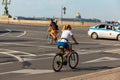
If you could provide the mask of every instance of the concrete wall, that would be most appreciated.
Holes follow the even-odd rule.
[[[16,20],[10,19],[6,19],[4,20],[0,20],[0,23],[15,24],[28,25],[42,26],[48,26],[49,22],[50,21],[45,21],[31,20]],[[61,26],[70,24],[72,26],[76,26],[80,27],[87,26],[92,26],[96,24],[97,24],[99,23],[89,22],[83,22],[85,23],[79,22],[64,22],[58,21],[58,25]]]

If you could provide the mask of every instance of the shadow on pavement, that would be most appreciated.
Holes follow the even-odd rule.
[[[22,64],[22,68],[31,68],[29,67],[33,64],[31,62],[27,61],[23,61]]]
[[[32,41],[27,39],[26,40],[24,39],[6,39],[8,40],[2,39],[4,40],[0,40],[0,42],[23,42]]]
[[[7,32],[14,33],[20,33],[24,31],[18,31],[14,30],[10,31],[6,30],[2,30],[2,32],[0,29],[0,33],[9,33]]]
[[[116,67],[105,66],[101,66],[99,67],[87,67],[83,68],[79,67],[75,69],[72,70],[77,71],[81,71],[88,70],[86,71],[98,70],[102,70],[115,68]]]

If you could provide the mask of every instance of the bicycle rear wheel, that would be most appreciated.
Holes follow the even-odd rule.
[[[63,58],[61,54],[59,53],[58,53],[54,56],[52,64],[52,67],[55,72],[59,72],[61,69],[63,65]]]
[[[74,51],[72,51],[68,59],[69,66],[71,69],[75,69],[78,64],[79,60],[79,58],[78,53],[77,53]]]

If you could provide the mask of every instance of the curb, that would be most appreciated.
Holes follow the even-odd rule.
[[[120,67],[116,68],[115,68],[107,70],[97,72],[83,75],[73,77],[61,79],[62,80],[120,80]]]

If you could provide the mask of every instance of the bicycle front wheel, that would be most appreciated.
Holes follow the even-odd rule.
[[[62,62],[63,64],[63,58],[61,54],[59,53],[60,54],[56,54],[53,59],[52,66],[52,67],[55,72],[59,72],[61,69],[63,65]]]
[[[77,53],[74,51],[72,51],[68,59],[69,66],[71,69],[75,69],[78,64],[79,60],[79,58],[78,53]]]
[[[47,36],[47,40],[48,44],[53,44],[54,39],[53,38],[49,33]]]

